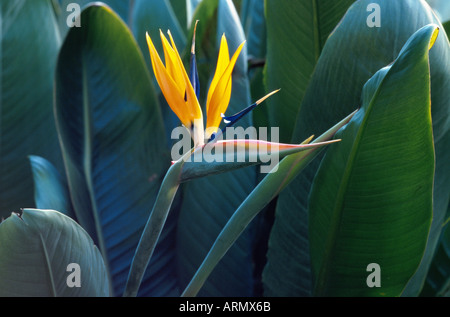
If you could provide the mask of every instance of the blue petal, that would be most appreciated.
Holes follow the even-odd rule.
[[[220,114],[223,119],[224,123],[228,124],[227,125],[227,127],[232,125],[242,118],[244,116],[255,108],[258,104],[256,103],[254,103],[236,114],[235,114],[231,116],[225,116],[224,114]]]
[[[251,111],[258,105],[260,104],[269,97],[278,92],[280,89],[273,91],[263,97],[254,103],[238,113],[231,116],[224,116],[224,114],[221,114],[221,116],[226,124],[227,124],[225,128],[224,129],[233,125],[234,124],[244,116]]]
[[[189,74],[190,80],[198,100],[200,97],[200,85],[198,73],[197,69],[197,65],[195,56],[196,55],[191,53],[190,62],[190,72]]]
[[[213,133],[208,141],[209,142],[213,141],[218,136],[222,134],[226,131],[226,128],[230,127],[236,123],[238,121],[244,116],[255,108],[258,104],[259,103],[254,103],[236,114],[235,114],[231,116],[224,116],[224,114],[221,114],[221,116],[226,126],[216,133]]]

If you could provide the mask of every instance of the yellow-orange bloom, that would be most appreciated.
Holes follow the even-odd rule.
[[[170,43],[160,30],[161,39],[164,51],[165,65],[163,63],[148,33],[146,36],[151,58],[153,70],[157,81],[169,105],[185,127],[189,129],[196,146],[204,144],[203,115],[196,95],[192,84],[182,62],[179,54],[170,32],[169,33]],[[207,133],[206,138],[209,139],[213,133],[217,132],[222,119],[221,115],[225,113],[229,103],[231,95],[232,83],[232,72],[245,42],[240,45],[230,60],[228,46],[225,36],[223,34],[221,41],[215,74],[211,83],[208,93],[206,106],[207,118],[206,129]]]
[[[148,33],[146,35],[147,41],[149,48],[154,74],[163,94],[171,108],[178,117],[184,126],[190,130],[196,143],[201,143],[202,140],[197,139],[203,137],[203,119],[202,112],[193,88],[182,62],[170,32],[169,35],[172,46],[160,30],[160,34],[163,46],[166,65],[164,65]]]

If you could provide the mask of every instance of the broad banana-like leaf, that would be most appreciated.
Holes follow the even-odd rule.
[[[342,20],[327,40],[303,100],[291,143],[299,142],[311,134],[319,134],[360,104],[362,87],[376,71],[392,62],[410,36],[421,27],[431,23],[440,24],[427,4],[423,1],[379,1],[361,0],[352,5]],[[268,263],[265,269],[265,294],[288,296],[311,295],[311,289],[309,256],[307,200],[312,182],[320,160],[315,160],[280,194],[277,204],[276,216],[271,235],[268,256]],[[409,296],[416,296],[420,290],[440,232],[444,215],[447,208],[450,190],[449,165],[450,155],[448,141],[450,137],[449,128],[449,111],[448,102],[450,75],[448,71],[450,63],[450,50],[447,36],[440,26],[439,36],[430,52],[431,91],[433,127],[436,155],[436,169],[434,207],[434,216],[426,253],[421,266],[405,291]],[[372,3],[379,4],[381,21],[380,27],[369,27],[366,22],[371,12],[366,9]],[[280,272],[291,272],[284,275]]]
[[[178,221],[177,236],[177,263],[180,282],[180,287],[184,288],[189,282],[222,228],[235,210],[256,185],[256,168],[252,166],[218,175],[214,175],[194,180],[183,185],[183,200]],[[213,272],[198,296],[251,296],[253,285],[251,232],[247,230],[233,246],[218,266],[217,271]],[[221,36],[225,34],[228,42],[230,54],[245,40],[244,33],[237,13],[232,1],[219,0],[208,20],[204,18],[199,21],[197,28],[197,46],[204,55],[206,43],[212,43],[207,52],[214,61],[209,65],[206,73],[210,76],[214,73],[214,68],[210,65],[215,65]],[[232,81],[232,93],[227,115],[236,113],[251,104],[249,84],[247,77],[247,59],[246,46],[244,46],[233,72]],[[239,126],[246,128],[251,125],[251,116],[246,116],[238,122]],[[199,4],[196,15],[208,6],[213,6],[213,1],[203,1]],[[208,88],[207,82],[201,82],[200,86],[203,92]],[[197,55],[199,67],[201,63],[201,57]],[[212,17],[216,11],[217,20]]]
[[[449,2],[445,0],[427,0],[428,3],[435,12],[441,22],[443,23],[449,20],[450,18],[450,2]]]
[[[248,46],[248,55],[250,60],[253,58],[264,58],[266,54],[267,47],[266,38],[266,25],[265,21],[264,8],[265,4],[264,1],[254,0],[243,0],[240,15],[241,20],[247,40]]]
[[[56,210],[76,220],[76,218],[71,203],[67,184],[59,172],[50,162],[43,158],[38,156],[29,156],[29,160],[31,165],[33,176],[35,191],[35,204],[38,209],[47,209]]]
[[[442,231],[438,246],[434,255],[433,261],[430,266],[425,285],[421,293],[421,296],[431,297],[440,296],[450,297],[450,224],[448,221]]]
[[[40,0],[32,1],[20,0],[18,1],[1,1],[0,6],[1,33],[0,44],[0,179],[0,218],[8,216],[12,211],[17,211],[21,208],[34,207],[33,192],[33,180],[27,155],[39,155],[45,157],[59,168],[62,168],[60,152],[52,111],[52,99],[53,75],[60,42],[57,25],[50,0]]]
[[[447,35],[450,31],[450,21],[446,21],[448,22],[443,23],[443,26],[447,33]]]
[[[160,40],[160,29],[166,36],[169,29],[178,48],[181,52],[186,45],[186,38],[184,29],[177,20],[176,12],[171,5],[172,2],[168,0],[138,0],[134,2],[132,13],[131,28],[135,38],[144,56],[148,69],[152,69],[150,55],[146,38],[147,31],[152,39],[159,39],[153,42],[158,51],[162,53],[162,45]],[[179,120],[170,108],[161,92],[154,76],[151,77],[157,92],[166,131],[166,137],[168,142],[168,146],[171,146],[170,138],[172,130],[181,124]],[[185,1],[177,0],[178,4]]]
[[[328,150],[321,163],[313,183],[309,200],[311,266],[314,279],[314,294],[321,296],[399,296],[417,269],[424,254],[432,217],[434,165],[434,153],[431,114],[430,83],[428,52],[435,42],[439,30],[437,25],[427,25],[416,32],[408,41],[393,64],[380,70],[365,85],[362,94],[362,107],[345,128],[335,135],[343,141]],[[378,269],[372,279],[370,265],[377,265]]]
[[[17,297],[104,297],[110,295],[110,287],[106,268],[102,256],[90,237],[75,221],[59,212],[50,210],[24,209],[21,215],[14,213],[0,224],[0,296],[5,297],[19,296]]]
[[[134,4],[132,13],[133,19],[130,26],[137,41],[143,53],[149,69],[151,69],[151,61],[145,36],[147,32],[152,39],[160,39],[160,29],[165,34],[169,29],[180,52],[186,45],[186,40],[184,31],[176,16],[169,0],[136,0]],[[157,50],[162,52],[162,46],[161,41],[154,41]]]
[[[266,89],[270,91],[278,88],[282,88],[281,92],[268,101],[267,108],[270,126],[280,128],[280,142],[290,142],[296,119],[304,95],[314,69],[329,34],[338,23],[354,0],[331,1],[327,0],[317,1],[289,1],[265,0],[265,6],[267,29],[267,60],[265,72]]]
[[[196,10],[198,6],[203,0],[186,0],[186,27],[188,30],[195,21],[193,18]],[[173,0],[171,1],[175,1],[177,0]],[[180,19],[179,19],[180,21],[182,20]]]
[[[88,4],[97,1],[87,0],[59,0],[59,6],[55,9],[57,18],[58,18],[61,35],[63,39],[67,34],[76,18],[77,9],[83,10]],[[126,0],[104,0],[99,2],[107,5],[115,12],[127,23],[129,22],[130,13],[131,5],[134,1]],[[83,22],[81,21],[80,27]]]
[[[266,91],[263,79],[263,73],[267,48],[267,34],[265,17],[264,13],[265,7],[265,2],[258,0],[246,0],[242,2],[240,15],[247,40],[248,54],[248,75],[251,87],[251,96],[260,96],[265,95]],[[270,127],[268,113],[267,104],[262,104],[253,110],[253,126],[257,128],[260,127]]]
[[[169,0],[170,4],[178,22],[185,36],[186,36],[190,26],[187,21],[187,12],[189,4],[188,5],[189,0]]]
[[[165,146],[164,129],[162,118],[150,76],[139,48],[130,31],[119,17],[108,7],[98,3],[88,6],[81,14],[82,27],[70,29],[59,55],[55,83],[55,109],[58,131],[60,136],[70,193],[77,219],[97,243],[103,255],[112,281],[113,295],[122,295],[131,262],[141,234],[153,205],[163,177],[171,162]],[[161,296],[176,294],[176,282],[174,262],[174,240],[171,234],[172,226],[163,232],[154,256],[145,276],[140,295]]]
[[[177,17],[179,23],[182,29],[186,35],[191,26],[193,20],[193,16],[197,6],[203,0],[169,0],[172,6],[173,10]]]

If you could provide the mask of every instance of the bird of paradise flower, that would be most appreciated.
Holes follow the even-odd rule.
[[[180,120],[183,125],[189,130],[195,147],[205,145],[205,140],[210,141],[217,139],[217,134],[222,118],[227,124],[225,128],[233,124],[270,96],[280,90],[273,91],[234,116],[227,117],[223,116],[228,107],[231,97],[233,69],[245,43],[243,41],[230,59],[228,44],[225,35],[222,35],[215,73],[209,87],[206,102],[206,129],[204,129],[203,114],[199,102],[199,82],[195,56],[195,26],[191,50],[191,59],[189,76],[184,66],[170,31],[168,31],[169,41],[160,29],[160,35],[164,52],[165,66],[163,63],[149,35],[146,35],[154,74],[164,96],[170,107]]]
[[[225,148],[231,144],[234,150],[246,153],[257,152],[260,147],[273,151],[282,157],[302,151],[318,149],[323,146],[341,140],[330,140],[335,131],[331,133],[327,132],[314,143],[310,143],[312,136],[300,144],[283,144],[258,140],[218,140],[218,136],[222,134],[226,128],[234,124],[266,99],[278,91],[273,91],[238,113],[227,118],[224,114],[231,98],[232,80],[232,73],[239,55],[245,43],[241,43],[230,59],[228,45],[224,34],[221,39],[216,70],[208,91],[206,103],[207,120],[206,125],[206,131],[204,130],[203,115],[199,102],[199,83],[195,57],[195,27],[191,50],[190,75],[186,71],[174,41],[168,30],[169,41],[160,30],[160,35],[164,50],[165,66],[162,61],[148,33],[146,35],[154,73],[159,86],[170,107],[189,131],[195,147],[184,156],[188,156],[211,144]],[[173,163],[167,172],[143,232],[132,262],[125,290],[123,296],[136,296],[145,271],[149,263],[165,222],[174,198],[180,184],[191,179],[228,171],[246,166],[239,162],[189,164],[185,159],[179,159]],[[219,132],[219,126],[223,118],[225,125]],[[297,163],[302,159],[295,158]],[[247,165],[256,164],[251,162]]]

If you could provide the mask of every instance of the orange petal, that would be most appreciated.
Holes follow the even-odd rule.
[[[156,79],[160,87],[162,92],[171,108],[185,126],[190,127],[191,119],[186,115],[184,98],[179,92],[178,86],[167,71],[161,60],[157,51],[150,37],[147,32],[146,37],[147,41],[151,58],[152,66]]]
[[[218,83],[230,61],[229,55],[229,51],[228,46],[225,35],[222,35],[218,58],[217,62],[216,69],[213,79],[210,85],[207,97],[206,110],[208,114],[211,98],[216,88]]]
[[[186,89],[184,98],[185,97],[186,111],[191,119],[191,123],[198,119],[203,118],[202,111],[191,83],[188,75],[185,69],[171,34],[169,31],[169,36],[172,46],[172,47],[176,54],[176,59],[181,70],[182,75],[184,80]]]
[[[177,85],[180,95],[184,96],[186,88],[186,84],[182,74],[182,70],[179,65],[176,53],[169,43],[164,35],[161,30],[160,33],[161,39],[163,46],[165,59],[166,69],[169,74],[174,81]]]
[[[232,87],[231,82],[231,78],[233,69],[245,42],[243,42],[237,49],[234,54],[227,66],[225,70],[217,83],[217,85],[211,95],[210,101],[208,106],[207,117],[207,129],[210,128],[217,130],[220,123],[221,117],[220,115],[225,112],[228,106],[230,100]]]
[[[225,105],[225,109],[222,112],[219,105],[214,105],[209,108],[209,112],[207,112],[206,139],[210,139],[213,133],[216,133],[219,129],[222,118],[221,114],[224,113],[228,105],[229,101],[231,97],[231,91],[232,83],[231,76],[227,83],[227,85],[221,100],[219,101],[223,102],[222,105]]]

